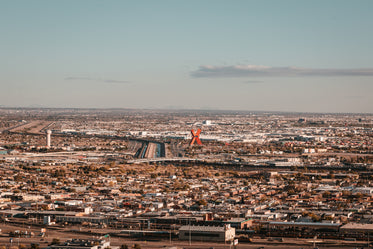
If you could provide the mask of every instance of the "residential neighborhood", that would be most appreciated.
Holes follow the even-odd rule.
[[[273,115],[261,114],[209,114],[224,121],[209,122],[208,127],[200,125],[202,132],[214,134],[215,138],[205,139],[201,132],[202,146],[188,146],[189,137],[177,138],[154,134],[152,125],[144,127],[148,134],[128,134],[121,129],[112,131],[117,135],[78,134],[65,136],[56,129],[64,120],[47,121],[33,121],[34,132],[23,130],[24,120],[18,126],[10,114],[15,115],[11,110],[2,110],[1,127],[17,127],[4,129],[0,136],[2,150],[0,174],[0,200],[1,232],[9,246],[15,246],[15,238],[27,249],[32,240],[41,248],[69,248],[81,238],[113,238],[112,245],[103,243],[101,248],[127,245],[126,241],[139,240],[138,246],[144,246],[145,241],[155,240],[167,246],[173,243],[216,242],[239,244],[234,246],[252,245],[257,240],[281,244],[284,239],[317,238],[320,243],[330,240],[344,242],[349,240],[367,244],[373,231],[373,193],[372,150],[373,132],[370,115],[363,123],[354,117],[347,120],[338,116],[319,117],[317,122],[308,122],[287,114],[275,114],[277,121],[273,121]],[[152,144],[164,144],[167,151],[163,157],[148,153],[148,157],[139,157],[137,152]],[[260,131],[262,141],[243,141],[236,138]],[[232,136],[227,140],[225,133],[219,133],[228,121],[234,123],[231,115],[237,117],[236,125],[228,125]],[[166,123],[171,121],[164,121],[163,132],[178,134],[181,126],[170,124],[166,132]],[[45,129],[52,129],[51,145],[47,148]],[[62,239],[56,232],[76,235],[79,237]],[[74,129],[79,130],[77,125],[81,122],[78,117]],[[155,119],[162,119],[162,115],[153,114]],[[246,120],[261,120],[252,124]],[[37,120],[46,119],[42,113]],[[92,118],[100,114],[91,112]],[[199,114],[203,120],[205,114]],[[91,122],[85,121],[86,127]]]

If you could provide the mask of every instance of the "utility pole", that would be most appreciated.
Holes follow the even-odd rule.
[[[191,245],[191,222],[189,217],[189,245]]]
[[[316,244],[317,235],[315,235],[313,239],[313,248],[316,248],[315,244]]]
[[[367,244],[368,248],[370,248],[370,243],[369,239],[370,241],[369,234],[369,230],[367,234],[368,240],[368,246]]]

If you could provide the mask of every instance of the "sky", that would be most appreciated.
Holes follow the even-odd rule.
[[[300,112],[373,113],[373,1],[369,0],[280,0],[236,0],[232,1],[218,0],[161,0],[157,1],[95,0],[0,0],[0,106],[9,107],[105,108],[197,109]]]

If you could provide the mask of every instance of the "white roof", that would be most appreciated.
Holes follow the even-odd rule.
[[[209,232],[224,232],[226,230],[233,229],[235,228],[229,228],[214,226],[192,226],[187,225],[180,227],[179,231],[192,231]]]

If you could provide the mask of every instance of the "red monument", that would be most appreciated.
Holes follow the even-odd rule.
[[[192,138],[189,145],[192,146],[195,142],[199,145],[202,145],[202,141],[201,143],[199,136],[201,132],[201,129],[198,129],[196,133],[195,133],[193,129],[191,130]]]

